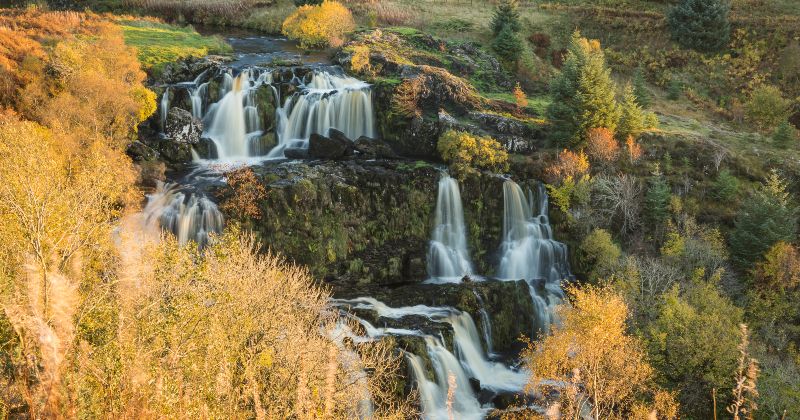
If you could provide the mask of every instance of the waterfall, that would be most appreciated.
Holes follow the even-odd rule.
[[[422,316],[439,323],[448,324],[453,330],[453,351],[446,349],[443,338],[425,334],[414,330],[387,328],[375,328],[371,324],[352,315],[364,326],[368,337],[375,338],[387,335],[406,335],[423,337],[434,374],[433,382],[427,377],[422,360],[418,355],[407,353],[406,358],[421,397],[424,418],[430,420],[449,419],[451,414],[456,418],[479,419],[483,418],[487,409],[480,406],[469,378],[479,379],[481,388],[497,392],[503,391],[518,392],[523,390],[529,378],[529,372],[512,370],[501,363],[490,361],[482,346],[481,339],[473,320],[469,314],[449,307],[433,307],[422,305],[402,307],[390,307],[371,297],[362,297],[354,299],[333,299],[334,305],[346,305],[353,309],[372,310],[381,318],[397,320],[407,316]],[[448,412],[447,401],[451,383],[451,377],[454,382],[452,413]],[[359,337],[350,337],[355,342],[360,342]]]
[[[497,277],[504,280],[524,280],[528,281],[539,329],[546,330],[552,321],[553,308],[560,302],[560,298],[563,294],[560,288],[560,281],[571,278],[566,245],[554,240],[547,214],[547,195],[542,185],[539,184],[536,196],[529,192],[527,197],[520,186],[510,179],[503,183],[504,199],[503,242],[500,248],[501,257]],[[544,290],[537,290],[537,285],[544,285]],[[535,207],[537,214],[531,212]]]
[[[248,157],[248,135],[244,101],[245,91],[249,89],[249,77],[247,72],[242,72],[232,83],[232,87],[213,108],[213,115],[207,130],[204,135],[214,141],[219,159]]]
[[[363,136],[374,138],[376,134],[370,85],[364,82],[351,77],[335,75],[325,71],[313,73],[311,81],[307,84],[301,86],[301,91],[286,99],[284,105],[277,110],[277,136],[279,144],[269,153],[268,157],[275,158],[283,157],[283,151],[288,147],[298,147],[307,148],[308,139],[313,133],[327,135],[330,128],[341,130],[351,141]]]
[[[444,172],[439,181],[435,220],[435,225],[430,243],[427,263],[429,279],[433,282],[459,282],[463,276],[472,274],[472,266],[467,249],[466,230],[463,218],[463,211],[458,182]]]
[[[167,87],[162,95],[160,103],[160,107],[161,127],[162,132],[166,131],[166,124],[169,110],[170,106],[170,99],[169,97],[170,93],[170,89],[171,88]]]
[[[178,185],[160,183],[155,193],[148,196],[148,202],[143,212],[147,225],[158,223],[161,228],[174,234],[180,244],[185,244],[193,240],[201,247],[209,243],[209,234],[222,232],[223,226],[223,216],[214,203],[204,196],[182,191]]]
[[[486,310],[483,300],[477,292],[473,289],[473,294],[474,294],[480,306],[479,310],[479,314],[481,318],[482,331],[484,340],[486,344],[486,350],[489,355],[492,355],[493,351],[493,347],[491,331],[492,329],[489,313]]]

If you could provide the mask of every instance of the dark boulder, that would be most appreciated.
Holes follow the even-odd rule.
[[[308,149],[300,147],[289,147],[284,150],[284,157],[291,159],[308,159],[309,157]]]
[[[310,136],[309,142],[308,155],[313,158],[326,159],[340,159],[353,154],[353,144],[342,135],[334,133],[334,137],[326,137],[315,133]],[[330,130],[333,132],[339,130]]]
[[[377,158],[396,159],[398,156],[388,143],[378,139],[374,139],[364,136],[360,136],[354,143],[354,147],[355,151],[369,158]]]
[[[147,145],[139,141],[134,141],[128,146],[127,150],[127,154],[136,162],[145,162],[154,161],[159,158],[159,153]]]
[[[216,145],[211,139],[203,137],[194,147],[199,157],[206,159],[214,159],[218,158],[218,154],[217,150]]]

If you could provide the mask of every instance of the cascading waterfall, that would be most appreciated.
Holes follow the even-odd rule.
[[[492,329],[490,317],[488,313],[485,308],[484,302],[479,293],[473,290],[474,295],[478,301],[479,305],[479,314],[481,318],[482,331],[487,353],[491,356],[493,352],[493,345],[491,331]]]
[[[243,71],[235,79],[226,73],[223,85],[224,94],[221,100],[210,108],[204,119],[208,124],[204,135],[212,140],[216,146],[218,159],[236,159],[257,156],[252,152],[255,147],[250,144],[262,135],[261,124],[255,98],[255,91],[266,81],[266,76],[261,75],[252,81],[250,71]]]
[[[183,191],[177,184],[159,184],[156,192],[148,196],[148,202],[143,212],[147,225],[157,223],[163,229],[173,233],[180,244],[185,244],[192,240],[202,247],[209,243],[209,234],[222,232],[223,226],[223,216],[214,203],[206,197],[198,194]]]
[[[313,74],[311,81],[300,87],[301,91],[286,99],[282,107],[277,110],[277,135],[279,144],[269,153],[268,157],[275,158],[283,157],[284,150],[288,147],[307,148],[308,139],[313,133],[327,135],[330,128],[335,128],[343,132],[349,139],[354,140],[362,136],[374,138],[376,134],[370,85],[354,78],[332,74],[326,71],[321,71]]]
[[[385,335],[406,335],[423,336],[426,345],[426,349],[434,371],[434,381],[428,380],[421,358],[417,355],[407,353],[406,357],[413,377],[420,393],[424,418],[436,420],[451,418],[447,407],[448,393],[452,393],[452,413],[455,418],[476,419],[483,418],[487,409],[478,402],[469,379],[474,378],[479,380],[482,388],[497,392],[502,391],[518,392],[523,390],[529,376],[528,372],[512,370],[501,363],[491,361],[483,350],[481,339],[473,320],[468,313],[448,307],[433,307],[422,305],[393,308],[373,298],[362,297],[348,300],[336,299],[332,302],[337,305],[346,305],[354,309],[372,310],[381,318],[397,320],[409,316],[422,316],[436,322],[449,324],[453,331],[453,353],[446,348],[441,337],[427,335],[415,330],[385,328],[377,329],[367,322],[359,319],[369,337],[376,338]],[[451,391],[451,380],[456,388]],[[354,341],[358,341],[358,337],[351,337]]]
[[[162,95],[160,103],[161,130],[166,132],[166,124],[169,110],[170,106],[170,89],[171,88],[167,87]]]
[[[459,282],[463,276],[473,274],[472,266],[467,249],[466,230],[463,217],[463,211],[458,182],[445,173],[442,173],[438,186],[438,192],[435,219],[435,224],[430,243],[427,263],[429,279],[432,282]]]
[[[497,277],[504,280],[528,280],[540,330],[546,330],[551,323],[554,306],[558,304],[563,293],[560,288],[560,281],[571,278],[567,255],[567,246],[554,240],[547,214],[547,194],[540,183],[536,196],[529,192],[527,197],[520,186],[511,180],[506,180],[503,185],[504,201],[503,241],[500,251],[501,257]],[[537,289],[537,285],[543,286],[544,297]],[[535,216],[532,211],[533,207],[538,211]]]

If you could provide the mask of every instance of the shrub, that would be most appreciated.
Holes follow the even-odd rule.
[[[739,180],[725,168],[724,170],[720,171],[712,186],[713,193],[713,197],[725,203],[730,203],[737,197],[740,186]]]
[[[305,49],[315,48],[334,47],[341,45],[344,41],[345,34],[351,31],[356,27],[351,13],[345,6],[338,2],[330,0],[326,0],[322,3],[315,6],[305,5],[300,7],[283,22],[282,31],[289,38],[299,41],[301,47]]]
[[[508,167],[508,153],[497,140],[487,136],[478,136],[463,132],[448,129],[438,140],[437,148],[443,159],[458,171],[464,171],[473,168],[487,169],[495,171],[505,171]]]
[[[517,82],[514,88],[513,93],[514,98],[518,109],[523,109],[527,107],[529,102],[525,93],[522,89],[519,82]]]
[[[785,242],[778,242],[764,255],[764,259],[755,266],[754,277],[757,286],[777,290],[794,289],[800,287],[800,252],[797,248],[790,244]]]
[[[683,93],[683,85],[678,79],[673,77],[669,81],[667,88],[667,98],[674,101],[679,99]]]
[[[792,124],[787,121],[782,121],[775,130],[772,137],[773,141],[778,147],[783,148],[787,148],[792,147],[797,144],[798,140],[798,136],[797,131]]]
[[[555,162],[548,167],[545,171],[549,178],[554,182],[559,182],[569,177],[576,179],[588,173],[590,168],[589,160],[583,150],[578,153],[565,149],[558,154]]]
[[[730,24],[728,16],[730,6],[728,0],[682,0],[668,12],[667,21],[673,39],[685,48],[691,48],[700,51],[716,51],[726,46],[730,37]]]
[[[618,265],[618,261],[622,255],[622,251],[618,245],[614,243],[609,232],[603,229],[595,229],[583,239],[579,248],[579,261],[583,270],[589,275],[589,279],[593,281],[609,276]]]
[[[351,70],[358,73],[365,73],[371,71],[370,58],[370,50],[368,46],[364,45],[357,45],[352,48],[352,55],[350,63]]]
[[[233,192],[232,197],[223,203],[222,209],[240,219],[261,219],[262,215],[260,207],[260,202],[268,195],[265,188],[252,169],[248,168],[241,168],[226,174],[227,184]]]
[[[587,151],[589,156],[594,160],[600,162],[611,162],[616,160],[619,155],[619,143],[615,140],[613,132],[606,128],[594,128],[589,130],[587,137]]]
[[[755,124],[758,128],[763,129],[771,128],[776,126],[781,122],[787,119],[790,112],[789,107],[791,101],[783,98],[782,93],[779,88],[773,85],[761,85],[754,90],[745,104],[747,119]]]

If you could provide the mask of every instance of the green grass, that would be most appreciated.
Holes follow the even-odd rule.
[[[124,34],[126,44],[137,48],[139,59],[145,69],[156,70],[167,63],[191,56],[202,56],[230,52],[231,48],[223,39],[216,37],[202,36],[190,27],[180,27],[167,24],[137,20],[125,20],[119,22]]]
[[[530,113],[539,116],[543,116],[547,108],[551,102],[551,98],[547,95],[540,96],[534,96],[528,97],[528,105],[525,109]],[[517,103],[512,93],[480,92],[482,96],[488,99],[499,100],[514,104]]]

